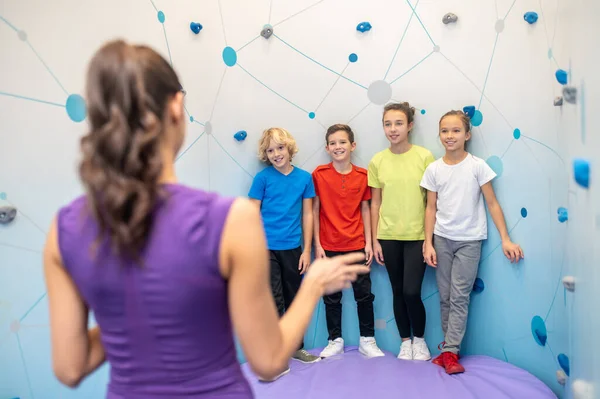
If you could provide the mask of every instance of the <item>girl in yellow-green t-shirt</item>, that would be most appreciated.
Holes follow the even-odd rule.
[[[415,109],[405,102],[385,105],[383,116],[383,128],[391,146],[373,156],[368,167],[368,184],[372,189],[371,212],[374,256],[377,262],[386,266],[393,291],[393,305],[396,322],[402,341],[398,359],[428,361],[431,356],[424,338],[426,315],[421,296],[421,287],[426,267],[422,250],[424,239],[424,224],[426,193],[420,186],[420,182],[427,166],[434,161],[433,153],[422,147],[408,143],[408,135],[412,128]]]

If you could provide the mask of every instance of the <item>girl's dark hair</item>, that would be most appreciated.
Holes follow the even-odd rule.
[[[163,168],[160,148],[163,132],[162,121],[169,101],[182,87],[176,74],[166,60],[153,50],[145,46],[133,45],[117,40],[106,44],[98,50],[92,59],[87,72],[86,90],[88,115],[91,130],[80,140],[83,157],[79,167],[79,173],[87,192],[89,206],[99,224],[98,245],[106,237],[110,237],[113,250],[120,256],[139,261],[153,223],[153,212],[161,197],[158,181]]]
[[[443,115],[440,119],[439,122],[439,126],[441,126],[441,124],[444,118],[448,116],[458,116],[461,121],[465,129],[465,133],[470,133],[471,131],[471,124],[469,116],[461,110],[451,110]],[[467,146],[468,142],[465,142],[465,151],[467,151]]]
[[[350,143],[354,143],[355,139],[354,133],[350,127],[351,126],[349,126],[345,124],[335,124],[331,126],[327,129],[327,130],[325,138],[326,139],[326,143],[328,142],[329,136],[339,131],[344,131],[347,133]]]
[[[403,102],[401,103],[391,103],[386,105],[383,112],[382,121],[383,121],[387,112],[393,110],[400,111],[404,113],[407,119],[407,124],[413,123],[415,112],[415,108],[411,106],[408,102]]]

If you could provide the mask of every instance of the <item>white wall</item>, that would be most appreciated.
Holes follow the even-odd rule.
[[[594,212],[591,206],[595,188],[585,191],[574,186],[570,170],[572,156],[591,156],[599,141],[589,119],[586,144],[579,142],[581,104],[553,107],[553,100],[563,89],[553,76],[557,68],[572,69],[574,84],[584,80],[588,114],[597,101],[597,82],[592,74],[592,42],[597,36],[582,32],[585,27],[597,30],[591,0],[568,2],[553,0],[420,1],[268,0],[245,2],[232,0],[126,1],[83,2],[22,0],[0,2],[0,136],[0,192],[7,194],[2,204],[13,204],[21,211],[14,223],[0,229],[0,396],[102,398],[107,377],[107,367],[73,393],[58,385],[51,373],[48,319],[40,256],[46,229],[57,209],[82,191],[77,180],[78,142],[87,125],[70,119],[65,106],[69,94],[83,94],[85,69],[93,52],[105,41],[118,37],[151,45],[173,63],[187,91],[186,108],[193,119],[176,169],[182,182],[230,195],[246,195],[253,175],[262,168],[256,157],[257,141],[264,128],[282,125],[296,136],[300,150],[294,162],[309,171],[328,160],[323,148],[325,128],[331,124],[348,122],[357,134],[356,164],[365,167],[372,155],[387,145],[381,126],[382,104],[371,103],[368,87],[377,80],[389,82],[393,100],[408,101],[419,109],[412,140],[441,156],[443,149],[437,137],[437,122],[445,111],[475,104],[483,115],[483,123],[475,129],[471,151],[503,170],[494,185],[514,241],[523,246],[527,259],[515,267],[503,257],[491,218],[489,240],[484,244],[480,275],[486,290],[473,296],[464,353],[494,356],[531,371],[562,397],[567,391],[556,380],[560,352],[572,358],[571,373],[586,380],[598,379],[597,360],[583,357],[595,345],[585,333],[598,327],[598,318],[590,319],[593,278],[591,255]],[[378,343],[386,350],[398,353],[399,339],[393,317],[390,287],[385,270],[377,265],[373,272]],[[428,269],[423,289],[428,316],[426,337],[433,352],[442,338],[434,273]],[[307,346],[324,346],[327,340],[323,307],[319,305],[307,336]],[[344,333],[349,344],[358,342],[358,329],[351,291],[345,294]],[[543,347],[535,342],[531,323],[536,315],[543,319],[548,339]],[[580,277],[576,293],[566,295],[560,281],[567,271]],[[237,65],[228,68],[221,56],[226,45],[237,51]],[[272,23],[275,33],[268,41],[258,35],[265,23]],[[540,20],[531,26],[522,19],[526,11],[537,11]],[[444,25],[441,21],[447,11],[459,15],[458,24]],[[557,208],[569,207],[570,222],[558,222]],[[356,24],[368,20],[374,28],[367,33],[356,32]],[[248,131],[248,139],[239,143],[232,138],[239,129]],[[192,20],[204,26],[197,36],[188,28]],[[158,22],[158,10],[165,14],[165,24]],[[350,53],[358,54],[358,62],[348,62]],[[212,128],[210,134],[203,128],[209,121]]]

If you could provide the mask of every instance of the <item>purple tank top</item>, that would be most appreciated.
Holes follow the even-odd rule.
[[[95,259],[90,256],[90,246],[96,239],[97,224],[88,211],[86,198],[82,196],[60,209],[58,216],[58,232],[59,246],[64,265],[93,314],[102,332],[102,339],[110,369],[110,377],[107,399],[226,398],[231,399],[252,398],[253,394],[237,360],[229,309],[227,283],[219,273],[219,252],[222,230],[233,199],[175,184],[167,184],[166,188],[170,196],[154,213],[154,226],[149,238],[147,249],[143,255],[144,267],[126,265],[122,267],[120,261],[109,252],[106,246],[101,246]]]

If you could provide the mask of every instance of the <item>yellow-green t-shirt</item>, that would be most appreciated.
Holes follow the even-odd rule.
[[[426,190],[420,187],[421,180],[427,166],[435,160],[433,154],[425,148],[413,144],[409,151],[402,154],[395,154],[388,148],[374,155],[368,166],[368,186],[382,189],[382,200],[379,215],[377,238],[385,240],[402,240],[407,241],[424,239],[424,224],[426,197]]]

